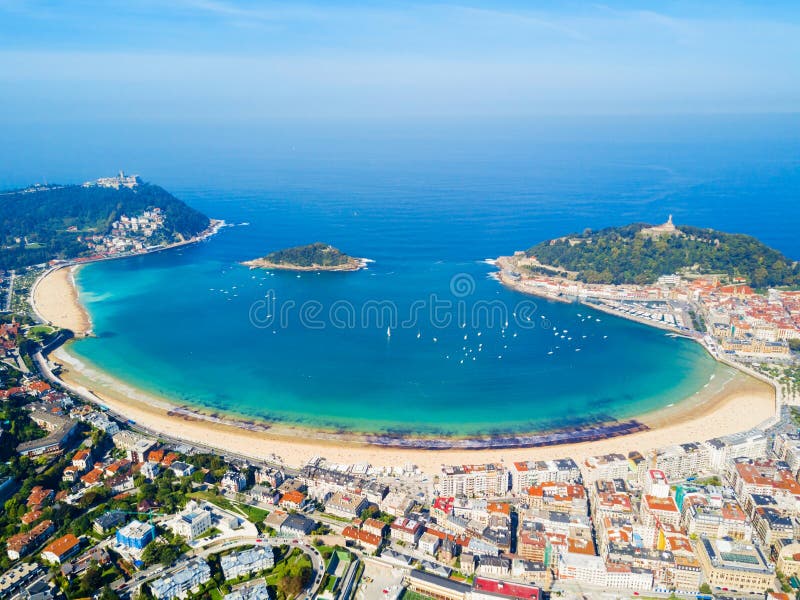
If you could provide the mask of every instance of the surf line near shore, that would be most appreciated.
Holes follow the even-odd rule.
[[[206,413],[193,406],[180,406],[175,402],[137,389],[71,354],[68,344],[52,352],[51,358],[63,366],[60,382],[88,400],[109,408],[125,420],[131,420],[152,432],[258,459],[275,454],[285,458],[287,466],[298,466],[314,456],[321,455],[340,462],[365,462],[386,464],[411,463],[428,472],[435,474],[442,463],[545,459],[563,456],[581,457],[611,452],[645,451],[683,442],[703,440],[752,428],[773,417],[776,409],[775,391],[768,385],[733,370],[694,395],[652,413],[581,429],[499,434],[479,440],[446,437],[434,439],[408,434],[364,434],[318,430],[283,422],[252,421],[241,417]],[[58,326],[70,328],[65,316],[71,310],[74,327],[91,331],[91,321],[80,301],[71,265],[45,273],[33,291],[41,296],[34,303],[42,318]]]
[[[287,466],[300,466],[314,456],[325,456],[330,460],[346,463],[367,462],[378,465],[415,464],[422,472],[437,474],[442,464],[549,459],[568,455],[577,460],[592,455],[616,452],[625,454],[633,450],[643,452],[677,443],[703,440],[752,428],[769,419],[775,413],[775,394],[771,386],[731,369],[729,378],[718,377],[708,389],[656,412],[634,418],[643,427],[611,437],[594,436],[578,442],[572,441],[567,436],[548,445],[533,443],[516,447],[459,446],[457,439],[419,445],[411,434],[380,440],[377,435],[339,434],[283,423],[264,423],[210,414],[149,394],[111,376],[71,354],[68,344],[55,350],[49,358],[63,367],[58,379],[50,373],[53,379],[90,401],[100,405],[154,433],[258,459],[273,455],[281,457]],[[41,287],[39,294],[54,294],[63,302],[72,302],[74,311],[83,310],[72,277],[52,271],[44,278],[52,278],[53,284]],[[58,326],[64,326],[57,311],[41,315]],[[59,300],[37,304],[42,311],[59,307]],[[547,436],[549,432],[536,432],[536,437]],[[518,440],[526,436],[514,434]]]

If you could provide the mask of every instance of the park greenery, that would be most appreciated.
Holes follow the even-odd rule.
[[[575,278],[586,283],[611,284],[651,284],[660,276],[683,272],[699,274],[723,274],[730,280],[742,278],[755,288],[787,286],[792,287],[800,285],[800,265],[749,235],[725,233],[713,230],[679,225],[677,234],[650,236],[641,232],[650,226],[640,223],[625,226],[608,228],[597,231],[587,230],[581,233],[539,243],[528,250],[527,255],[534,258],[543,265],[554,267],[562,273],[566,271],[573,273]]]
[[[15,269],[56,259],[68,259],[88,255],[89,249],[79,238],[85,235],[106,235],[111,229],[111,224],[123,215],[134,216],[154,207],[161,208],[165,215],[164,231],[153,236],[152,243],[171,242],[191,237],[206,229],[210,222],[206,216],[183,203],[161,187],[143,183],[131,189],[124,187],[118,189],[95,186],[68,185],[64,186],[43,186],[0,193],[0,269]]]

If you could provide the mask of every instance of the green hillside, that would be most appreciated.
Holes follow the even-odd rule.
[[[270,253],[264,257],[264,261],[280,265],[288,265],[300,267],[334,267],[352,264],[356,260],[334,247],[320,242],[290,248]]]
[[[56,259],[74,258],[88,253],[87,246],[78,240],[79,235],[104,235],[109,232],[111,224],[122,215],[135,216],[151,208],[160,207],[165,215],[164,230],[152,239],[153,243],[178,241],[195,235],[210,226],[208,217],[190,207],[159,186],[142,183],[131,189],[124,187],[118,189],[95,186],[86,187],[77,185],[37,187],[0,193],[0,269],[12,269]],[[74,227],[77,231],[67,231]]]
[[[800,269],[797,263],[753,237],[688,226],[678,226],[674,235],[645,235],[641,231],[652,226],[643,224],[632,225],[585,232],[539,243],[528,250],[526,254],[542,263],[577,273],[576,278],[586,283],[637,284],[653,283],[659,276],[690,269],[697,273],[723,273],[731,277],[744,277],[753,287],[782,286],[800,286]]]

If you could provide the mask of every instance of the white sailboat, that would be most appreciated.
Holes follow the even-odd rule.
[[[390,326],[388,327],[387,328],[387,333],[386,331],[387,338],[390,338],[391,336],[391,330]]]

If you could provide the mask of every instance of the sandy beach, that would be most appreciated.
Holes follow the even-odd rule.
[[[63,365],[62,380],[75,391],[102,404],[151,431],[263,460],[277,455],[287,466],[298,466],[315,456],[323,456],[337,463],[367,463],[378,466],[415,464],[424,473],[438,473],[442,464],[529,460],[569,456],[576,460],[592,455],[613,452],[645,451],[677,443],[703,440],[744,430],[760,424],[775,414],[775,390],[768,384],[731,369],[691,398],[639,419],[650,427],[648,431],[587,443],[531,448],[467,450],[443,450],[399,449],[376,446],[357,440],[282,424],[253,425],[215,416],[184,413],[164,399],[151,396],[85,364],[70,354],[68,346],[57,349],[50,357],[51,361]],[[88,320],[79,303],[68,270],[62,269],[48,274],[37,286],[37,310],[48,320],[61,327],[87,327]]]
[[[74,280],[75,274],[79,266],[65,266],[51,271],[38,280],[32,292],[31,298],[34,311],[44,320],[61,328],[70,329],[78,337],[89,335],[91,331],[91,323],[88,313],[80,302]]]

